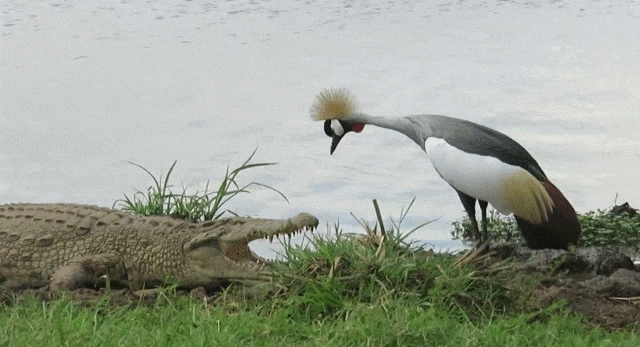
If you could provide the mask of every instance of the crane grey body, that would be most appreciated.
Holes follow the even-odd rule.
[[[426,152],[425,144],[428,138],[432,137],[445,140],[449,144],[467,153],[494,157],[507,164],[520,167],[528,171],[538,179],[543,179],[547,177],[534,158],[518,143],[504,134],[492,129],[466,120],[440,115],[416,115],[394,118],[368,116],[364,114],[355,114],[349,117],[350,121],[360,122],[398,131],[408,136]]]
[[[475,201],[479,201],[482,212],[483,228],[486,234],[486,210],[488,202],[501,213],[514,214],[528,246],[532,248],[565,248],[577,242],[581,229],[574,209],[558,189],[550,182],[534,158],[517,142],[496,130],[465,120],[439,115],[419,115],[400,117],[379,117],[356,112],[351,96],[345,91],[329,91],[320,94],[312,110],[312,118],[325,121],[325,133],[332,137],[331,154],[336,149],[339,142],[348,132],[359,132],[368,124],[394,130],[406,135],[425,151],[439,175],[457,191],[473,225],[474,236],[481,239],[487,236],[480,234],[475,215]]]

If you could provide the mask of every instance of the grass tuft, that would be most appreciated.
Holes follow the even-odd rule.
[[[183,187],[181,192],[173,193],[169,180],[177,162],[173,163],[163,179],[162,173],[157,177],[144,167],[135,163],[130,163],[145,171],[152,179],[154,184],[145,191],[138,190],[130,197],[124,193],[124,199],[116,200],[114,207],[118,205],[124,211],[146,216],[157,215],[166,215],[195,222],[200,222],[219,218],[225,213],[237,214],[231,211],[221,209],[231,199],[242,193],[250,193],[249,187],[260,186],[276,192],[288,202],[286,196],[276,189],[262,183],[252,182],[245,185],[238,184],[237,177],[241,172],[254,168],[272,165],[276,163],[249,163],[256,153],[255,149],[247,160],[238,167],[230,171],[228,166],[223,179],[216,191],[210,191],[210,181],[208,181],[203,192],[196,192],[192,194],[187,194],[187,190]]]
[[[382,236],[377,225],[372,228],[364,220],[360,221],[366,233],[362,235],[343,234],[336,223],[329,237],[313,234],[307,237],[308,245],[304,247],[285,243],[285,257],[276,264],[276,272],[280,279],[278,283],[282,289],[278,292],[279,304],[272,309],[286,310],[291,318],[313,321],[349,317],[354,303],[378,305],[384,309],[392,302],[403,302],[425,309],[438,307],[463,320],[476,321],[481,318],[503,313],[516,302],[508,293],[510,289],[507,283],[512,280],[496,271],[481,271],[469,266],[454,266],[457,256],[447,253],[439,254],[407,241],[409,233],[400,232],[400,225],[406,214],[404,210],[398,222]]]

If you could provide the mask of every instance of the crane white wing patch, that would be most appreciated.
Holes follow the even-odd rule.
[[[525,170],[517,166],[507,164],[494,157],[467,153],[449,144],[443,139],[431,137],[426,140],[426,148],[427,154],[437,172],[446,181],[454,188],[472,197],[489,202],[495,209],[504,214],[512,213],[535,224],[540,224],[547,221],[549,213],[553,211],[553,201],[544,187],[535,177]]]

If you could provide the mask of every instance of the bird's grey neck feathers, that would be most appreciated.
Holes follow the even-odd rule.
[[[374,116],[358,113],[350,116],[348,121],[360,122],[373,125],[380,127],[394,130],[404,134],[410,138],[424,150],[425,150],[425,142],[427,138],[433,135],[429,122],[431,116],[427,115],[400,117],[388,117]]]

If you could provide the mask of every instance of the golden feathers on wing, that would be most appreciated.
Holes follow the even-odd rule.
[[[543,184],[531,174],[523,169],[506,178],[503,182],[505,190],[504,199],[511,210],[513,214],[526,220],[535,225],[539,225],[547,222],[554,208],[554,202]]]
[[[339,89],[327,89],[318,94],[314,103],[310,111],[312,119],[317,120],[342,119],[355,112],[356,108],[355,98],[347,89],[341,88]]]

